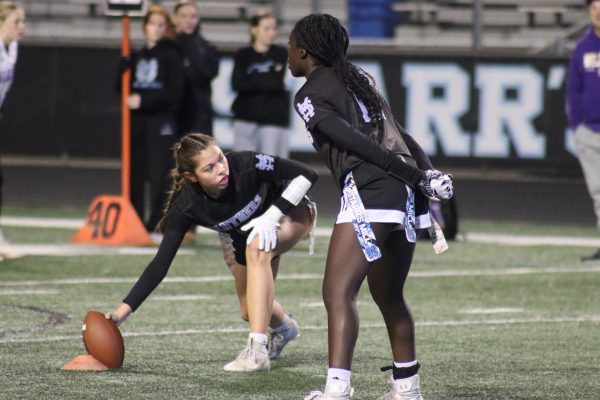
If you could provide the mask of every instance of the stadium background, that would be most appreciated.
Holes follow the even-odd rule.
[[[267,9],[279,16],[281,23],[279,42],[284,46],[294,21],[312,11],[329,12],[343,20],[353,33],[351,58],[374,75],[399,121],[428,149],[436,166],[455,174],[459,215],[465,218],[515,220],[594,225],[592,207],[575,157],[572,152],[564,114],[564,79],[570,47],[588,22],[582,1],[491,0],[483,2],[458,0],[422,1],[356,0],[223,1],[198,1],[203,14],[203,34],[217,45],[223,56],[219,78],[215,79],[213,99],[218,116],[215,136],[226,149],[232,141],[227,110],[233,97],[228,84],[232,52],[247,43],[247,17],[257,10]],[[5,176],[4,198],[6,205],[84,207],[99,193],[116,193],[119,189],[119,98],[115,91],[116,69],[119,56],[120,22],[104,16],[104,1],[98,0],[23,1],[28,14],[27,34],[22,43],[16,78],[0,124],[0,148]],[[334,211],[338,203],[332,181],[314,159],[299,119],[293,115],[293,157],[316,164],[323,176],[314,191],[316,199],[328,211]],[[418,81],[418,71],[425,66],[442,80]],[[138,47],[142,38],[138,20],[132,26],[133,48]],[[302,80],[289,78],[291,91],[302,85]],[[172,8],[173,1],[154,1]]]

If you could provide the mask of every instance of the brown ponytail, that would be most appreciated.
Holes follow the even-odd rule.
[[[172,207],[175,200],[184,187],[186,180],[184,173],[187,172],[193,174],[196,167],[194,159],[197,155],[211,145],[215,143],[214,139],[210,136],[199,133],[190,133],[182,138],[173,148],[173,158],[175,162],[175,166],[170,173],[173,183],[166,202],[162,217],[157,226],[158,231],[163,232],[165,227],[165,221]]]

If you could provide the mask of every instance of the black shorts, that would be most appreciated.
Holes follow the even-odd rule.
[[[246,244],[249,233],[242,233],[238,231],[232,231],[234,232],[221,233],[229,236],[231,245],[233,246],[235,261],[242,266],[246,266],[247,262],[245,252],[247,244]],[[300,201],[299,205],[303,204],[309,208],[311,215],[313,219],[313,230],[316,219],[316,204],[307,196]],[[302,239],[308,239],[308,237]]]

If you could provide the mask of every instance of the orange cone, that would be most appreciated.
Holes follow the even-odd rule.
[[[79,355],[67,363],[61,368],[62,370],[77,371],[105,371],[109,369],[108,367],[99,361],[91,355]]]
[[[82,243],[111,246],[125,246],[130,245],[134,246],[154,244],[151,238],[129,200],[122,196],[106,195],[100,195],[94,199],[89,208],[85,224],[71,239],[71,243]]]

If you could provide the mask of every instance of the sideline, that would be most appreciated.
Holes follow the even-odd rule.
[[[550,266],[533,268],[529,267],[515,268],[467,270],[445,270],[423,271],[410,271],[409,276],[413,278],[463,277],[484,276],[505,276],[516,275],[578,273],[600,273],[600,263],[581,266],[555,267]],[[98,284],[136,283],[139,277],[108,278],[84,278],[33,280],[9,281],[0,281],[0,287],[39,286]],[[231,275],[216,275],[212,276],[176,276],[166,277],[161,284],[172,283],[204,283],[229,281],[233,279]],[[299,273],[297,274],[279,274],[276,280],[323,280],[323,273]]]

